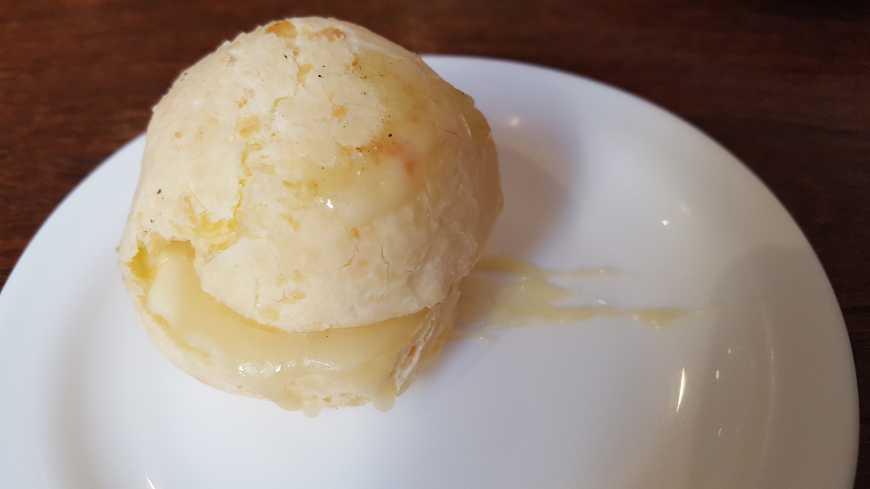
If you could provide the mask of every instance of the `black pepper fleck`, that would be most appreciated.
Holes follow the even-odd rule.
[[[392,133],[389,133],[388,136],[389,137],[391,138],[393,135]]]
[[[162,193],[162,189],[158,189],[156,193],[158,194],[158,195]]]
[[[320,74],[316,75],[319,77],[317,78],[322,78],[322,75]]]

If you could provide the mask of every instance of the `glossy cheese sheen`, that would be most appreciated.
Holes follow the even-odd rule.
[[[456,155],[450,145],[450,133],[432,129],[431,112],[439,110],[431,103],[431,98],[438,98],[451,107],[470,107],[468,97],[447,84],[432,82],[428,71],[415,64],[402,63],[378,51],[366,50],[355,55],[348,75],[324,75],[329,77],[338,76],[344,82],[351,77],[365,84],[357,89],[373,97],[386,109],[375,117],[378,130],[363,144],[342,145],[328,167],[317,161],[307,161],[302,157],[292,176],[286,176],[284,186],[295,192],[293,204],[303,208],[314,206],[337,216],[348,226],[363,226],[379,217],[392,212],[414,199],[424,187],[424,182],[430,179]],[[367,121],[352,119],[355,114],[369,114],[371,110],[357,102],[344,105],[337,101],[331,117],[338,119],[339,128]],[[275,166],[269,155],[277,149],[266,140],[249,156],[250,165]],[[279,122],[284,113],[299,111],[292,100],[278,104],[276,111]],[[483,135],[487,128],[475,128]],[[440,193],[446,189],[429,188]]]
[[[145,296],[145,307],[171,340],[188,352],[189,359],[206,363],[209,368],[219,370],[222,380],[232,379],[233,387],[246,394],[268,398],[290,409],[317,409],[321,397],[344,396],[343,402],[358,403],[370,400],[388,402],[396,393],[394,371],[405,353],[415,342],[415,336],[429,314],[428,309],[419,313],[366,326],[311,333],[291,333],[258,324],[237,314],[202,291],[192,264],[192,251],[188,244],[170,243],[148,260],[154,278]]]

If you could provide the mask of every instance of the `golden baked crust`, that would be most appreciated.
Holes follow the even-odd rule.
[[[120,249],[124,279],[135,296],[142,297],[146,286],[133,271],[135,258],[168,242],[187,242],[193,247],[195,269],[206,292],[241,315],[262,324],[298,332],[364,325],[414,313],[442,302],[475,263],[501,204],[496,154],[487,123],[470,98],[439,78],[419,57],[359,26],[331,19],[297,18],[273,22],[224,44],[183,73],[153,111],[140,180]]]

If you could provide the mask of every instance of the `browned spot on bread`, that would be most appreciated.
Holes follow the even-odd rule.
[[[304,292],[298,291],[293,291],[286,295],[287,299],[288,299],[293,302],[296,302],[305,298],[306,296]]]
[[[350,232],[352,236],[353,237],[357,239],[360,237],[360,233],[358,229],[354,227],[355,228],[351,228]]]
[[[267,27],[266,31],[284,39],[294,39],[297,35],[296,29],[293,23],[287,20],[281,20],[271,24]]]
[[[290,226],[294,231],[298,231],[299,229],[299,223],[296,219],[291,216],[286,216],[286,220]]]
[[[258,118],[254,116],[249,116],[241,119],[238,123],[237,129],[240,136],[247,139],[259,130],[260,126],[260,122]]]
[[[329,27],[308,35],[311,40],[324,39],[331,42],[346,38],[346,34],[342,30],[335,27]]]
[[[402,156],[403,152],[397,143],[386,142],[382,139],[373,145],[372,149],[377,153],[388,156],[393,157],[398,157]]]
[[[412,176],[414,172],[416,164],[414,160],[408,158],[404,158],[403,161],[403,167],[406,173],[410,176]]]
[[[354,154],[354,148],[348,147],[350,146],[340,145],[339,147],[339,151],[342,158],[351,158]]]
[[[332,112],[332,116],[338,119],[342,119],[346,116],[348,111],[346,107],[342,105],[335,105],[333,108]]]
[[[312,70],[312,64],[303,64],[299,66],[297,74],[297,79],[298,83],[302,84],[310,71]]]

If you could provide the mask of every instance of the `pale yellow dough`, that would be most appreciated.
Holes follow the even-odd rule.
[[[184,72],[153,110],[139,184],[120,248],[123,275],[153,336],[174,361],[201,379],[229,390],[305,404],[309,394],[326,405],[358,403],[373,398],[372,388],[314,387],[317,382],[360,384],[352,374],[340,383],[335,372],[358,371],[362,363],[346,360],[355,349],[367,361],[374,361],[371,352],[392,345],[379,378],[400,389],[427,344],[448,328],[458,285],[475,264],[501,205],[497,158],[487,122],[468,97],[438,77],[418,56],[359,26],[336,20],[311,17],[276,21],[227,42]],[[281,382],[257,384],[247,372],[266,371],[277,363],[297,374],[271,375]],[[340,334],[354,340],[313,350],[315,334]],[[305,377],[318,361],[331,365],[328,380]],[[269,359],[257,344],[284,344]],[[209,305],[194,313],[178,297]],[[285,335],[257,343],[255,335]],[[395,336],[372,333],[383,329],[402,333]]]

